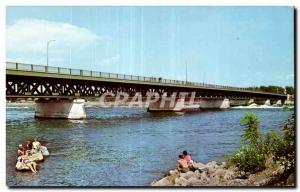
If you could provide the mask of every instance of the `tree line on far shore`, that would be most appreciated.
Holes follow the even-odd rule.
[[[294,95],[294,87],[292,86],[287,86],[283,87],[277,86],[260,86],[258,87],[248,87],[248,89],[258,91],[269,92],[274,93],[285,94]]]

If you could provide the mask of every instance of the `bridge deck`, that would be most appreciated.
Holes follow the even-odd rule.
[[[256,91],[251,90],[244,88],[233,87],[227,86],[208,84],[202,83],[190,82],[175,80],[164,79],[162,78],[148,77],[129,75],[110,73],[99,72],[93,71],[74,69],[57,67],[38,65],[26,64],[21,63],[7,62],[6,65],[6,75],[13,76],[23,76],[34,77],[47,78],[66,79],[75,80],[94,81],[107,82],[127,84],[133,84],[159,86],[169,87],[190,88],[195,89],[223,91],[227,91],[243,93],[250,93],[264,95],[282,97],[286,97],[286,95],[266,92]]]

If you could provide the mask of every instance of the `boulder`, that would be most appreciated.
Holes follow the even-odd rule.
[[[182,177],[188,180],[188,179],[193,177],[197,177],[197,174],[196,173],[192,171],[188,171],[187,173],[180,173],[180,177]]]
[[[170,170],[169,173],[170,175],[179,174],[178,170],[176,169],[174,170]]]
[[[174,184],[174,183],[170,177],[171,176],[166,176],[168,177],[165,177],[160,180],[153,183],[152,182],[152,186],[173,186]]]
[[[207,172],[202,172],[200,175],[200,179],[202,183],[206,183],[210,182],[210,178],[208,177]]]
[[[233,179],[235,176],[235,172],[234,172],[230,170],[226,170],[226,172],[223,179],[226,181]]]
[[[189,181],[188,186],[202,186],[206,184],[207,183],[203,183],[200,179],[195,178],[191,177],[193,178],[188,179],[188,183]]]
[[[181,177],[177,178],[179,177],[175,178],[175,185],[178,186],[188,186],[189,183],[188,180],[183,177]]]
[[[217,163],[218,162],[212,161],[208,163],[207,162],[206,166],[212,168],[217,168],[218,167]]]
[[[226,171],[223,169],[216,169],[216,170],[212,176],[217,178],[219,180],[223,179],[225,175]]]
[[[197,162],[199,163],[194,163],[194,168],[200,170],[200,172],[202,172],[206,171],[207,172],[208,171],[208,167],[204,164]]]

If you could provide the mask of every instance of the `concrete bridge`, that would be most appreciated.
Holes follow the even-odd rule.
[[[140,93],[143,99],[153,93],[160,95],[160,99],[151,102],[148,106],[148,111],[181,111],[187,106],[187,102],[192,96],[200,108],[227,108],[231,106],[246,105],[253,103],[270,105],[275,103],[280,104],[286,100],[286,95],[280,94],[256,91],[243,88],[225,86],[182,81],[151,77],[147,77],[110,73],[48,66],[27,64],[10,62],[6,62],[6,99],[11,100],[22,98],[31,98],[35,99],[36,104],[36,117],[69,118],[77,119],[86,117],[84,106],[84,100],[97,99],[104,95],[116,95],[120,93],[125,93],[131,98],[135,97],[136,93]],[[168,98],[162,107],[158,107],[158,103],[164,98]],[[171,107],[172,99],[169,98],[174,98],[176,104]],[[183,99],[178,93],[187,93]]]

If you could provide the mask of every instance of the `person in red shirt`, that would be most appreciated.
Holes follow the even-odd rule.
[[[190,169],[194,171],[195,169],[194,162],[191,158],[191,157],[190,153],[189,155],[187,151],[183,151],[183,155],[184,161],[185,159]]]
[[[187,153],[187,151],[183,151],[183,156],[185,160],[189,163],[191,161],[192,161],[190,154]]]

